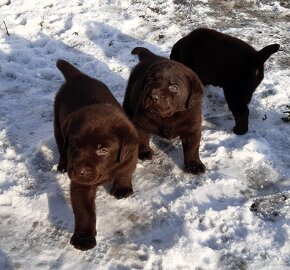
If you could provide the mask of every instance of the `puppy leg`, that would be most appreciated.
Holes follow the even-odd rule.
[[[154,153],[152,149],[150,148],[149,143],[149,139],[150,135],[146,132],[143,130],[139,128],[137,128],[138,133],[139,137],[139,151],[138,158],[142,160],[151,160],[153,156]]]
[[[199,147],[201,136],[200,132],[199,130],[195,132],[186,136],[182,136],[181,138],[183,147],[184,159],[185,171],[190,173],[197,174],[204,173],[205,171],[205,165],[200,161],[199,154]]]
[[[60,127],[57,120],[55,120],[54,127],[54,133],[58,149],[60,157],[59,158],[58,167],[57,165],[57,170],[61,172],[66,172],[67,170],[67,159],[65,149],[65,143],[63,137],[61,133]]]
[[[132,184],[131,181],[131,177],[126,176],[117,176],[119,177],[115,179],[113,183],[112,190],[111,188],[110,194],[114,196],[118,199],[126,198],[126,197],[130,196],[133,192]]]
[[[121,164],[117,174],[115,175],[114,176],[114,180],[112,188],[110,192],[110,194],[114,196],[119,199],[127,197],[133,193],[133,190],[131,181],[132,175],[136,167],[137,161],[137,149],[135,148],[130,154],[130,156]]]
[[[70,243],[77,249],[81,250],[85,250],[92,249],[96,244],[96,238],[95,240],[96,232],[96,222],[95,203],[96,187],[85,187],[71,183],[70,190],[71,199],[75,220],[75,228],[73,236],[71,238]]]
[[[227,103],[230,110],[233,114],[235,121],[235,125],[233,129],[233,132],[238,135],[242,135],[246,133],[247,133],[248,129],[249,110],[247,106],[251,99],[251,95],[250,95],[243,89],[237,89],[235,93],[226,88],[224,92]]]
[[[234,128],[233,127],[233,132],[238,135],[242,135],[246,133],[247,133],[248,129],[248,125],[249,111],[247,105],[245,105],[244,109],[240,111],[232,111],[235,119],[235,124],[236,124]]]

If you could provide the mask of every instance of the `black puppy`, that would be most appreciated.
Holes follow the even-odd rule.
[[[70,242],[76,249],[85,250],[93,248],[96,244],[95,236],[96,231],[95,195],[97,186],[108,180],[114,180],[111,194],[118,198],[126,197],[133,192],[131,178],[136,166],[138,149],[138,135],[133,125],[126,116],[120,105],[111,93],[105,84],[84,74],[64,60],[58,60],[57,66],[64,76],[66,81],[62,86],[56,96],[54,106],[54,132],[60,156],[58,170],[63,172],[67,171],[69,177],[71,181],[70,189],[71,201],[75,218],[75,230]]]
[[[248,130],[248,119],[249,115],[248,104],[250,103],[253,93],[264,77],[264,63],[273,53],[277,52],[279,48],[279,44],[273,44],[268,46],[257,52],[253,47],[241,40],[228,35],[223,34],[214,30],[201,28],[192,32],[175,43],[172,49],[170,59],[183,63],[197,73],[204,85],[211,84],[223,87],[225,97],[228,105],[234,116],[236,125],[233,129],[234,133],[240,135],[245,134]]]
[[[201,136],[201,107],[202,85],[196,74],[182,64],[170,60],[156,55],[144,48],[138,47],[132,50],[132,54],[137,54],[140,61],[133,70],[130,76],[124,100],[123,107],[127,115],[134,123],[137,128],[139,135],[139,159],[152,159],[153,152],[149,145],[149,138],[150,134],[155,134],[168,139],[180,136],[183,146],[185,170],[194,174],[203,173],[206,169],[199,157],[199,148]]]

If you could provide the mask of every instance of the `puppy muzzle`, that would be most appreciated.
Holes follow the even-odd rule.
[[[102,182],[102,174],[101,174],[95,169],[90,166],[69,166],[68,171],[68,175],[71,181],[78,184],[83,185],[94,185],[99,183]]]
[[[145,101],[145,105],[144,108],[148,111],[152,113],[156,114],[161,117],[169,117],[173,115],[174,114],[174,110],[172,110],[172,107],[167,99],[163,97],[160,97],[156,95],[152,95],[148,97],[147,97]]]

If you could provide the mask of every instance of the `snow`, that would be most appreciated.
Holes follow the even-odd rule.
[[[156,1],[126,0],[73,0],[69,1],[43,0],[0,0],[1,21],[0,26],[0,231],[0,269],[106,269],[113,270],[146,269],[200,269],[290,269],[290,126],[281,119],[290,99],[290,5],[288,1],[278,0],[233,0],[225,1],[203,0],[160,0]],[[233,119],[227,108],[221,89],[209,85],[204,90],[202,138],[200,156],[207,168],[205,175],[198,176],[182,173],[183,154],[180,140],[167,141],[156,137],[150,142],[155,153],[153,161],[139,162],[133,178],[134,194],[129,198],[118,200],[108,194],[109,184],[99,188],[96,199],[97,211],[97,245],[94,249],[84,252],[74,249],[69,243],[74,227],[74,220],[69,197],[69,178],[56,170],[58,155],[53,133],[53,102],[55,94],[63,81],[62,75],[55,67],[56,59],[63,58],[74,64],[89,75],[98,78],[107,84],[119,102],[123,101],[126,84],[131,70],[138,60],[130,52],[135,46],[144,46],[161,55],[168,57],[172,46],[177,40],[198,26],[211,27],[243,39],[259,49],[272,43],[281,43],[280,51],[272,56],[265,64],[265,78],[254,94],[250,107],[250,126],[247,135],[237,136],[232,133]],[[9,37],[2,20],[6,22]]]

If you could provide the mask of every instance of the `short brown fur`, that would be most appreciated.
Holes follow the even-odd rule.
[[[60,59],[57,63],[58,69],[62,72],[66,80],[56,95],[54,106],[54,132],[60,156],[58,170],[62,172],[67,172],[71,182],[70,189],[71,201],[75,218],[75,230],[70,242],[76,249],[85,250],[93,248],[96,244],[96,225],[95,198],[97,186],[108,180],[113,180],[113,185],[110,193],[118,198],[126,197],[133,192],[131,178],[136,166],[138,149],[138,135],[134,127],[124,113],[120,105],[111,93],[105,84],[84,74],[69,63]]]
[[[245,134],[248,130],[248,122],[249,112],[248,105],[256,88],[261,82],[264,76],[264,63],[273,53],[277,52],[279,48],[279,44],[273,44],[268,46],[257,52],[252,46],[241,40],[231,36],[223,34],[214,30],[203,28],[195,30],[175,43],[172,49],[170,57],[171,59],[182,63],[190,68],[197,73],[204,85],[211,84],[223,87],[225,97],[230,110],[233,114],[235,121],[234,133],[240,135]]]
[[[151,134],[155,134],[168,139],[180,137],[183,145],[185,171],[196,174],[203,173],[206,169],[199,157],[199,150],[201,135],[201,107],[202,85],[196,74],[183,65],[165,58],[156,55],[147,49],[140,47],[133,49],[132,54],[137,54],[140,61],[132,71],[129,79],[123,104],[123,108],[128,116],[134,123],[137,128],[139,135],[139,159],[152,159],[153,152],[149,145],[149,139]]]

